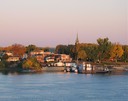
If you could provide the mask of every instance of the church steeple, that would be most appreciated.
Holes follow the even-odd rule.
[[[79,44],[78,33],[77,34],[76,40],[75,44]]]
[[[78,57],[79,45],[78,32],[77,35],[75,43],[75,58],[77,61],[77,65],[78,63]]]

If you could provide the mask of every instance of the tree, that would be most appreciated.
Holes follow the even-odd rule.
[[[26,48],[26,52],[29,53],[38,49],[39,48],[35,45],[28,45]]]
[[[0,61],[0,69],[6,68],[5,67],[5,65],[3,61]]]
[[[28,69],[37,70],[41,70],[41,66],[39,62],[38,62],[36,58],[30,58],[26,60],[25,60],[22,65],[23,69]]]
[[[33,64],[31,60],[29,58],[27,61],[26,59],[23,63],[23,69],[31,69],[32,68],[32,64]]]
[[[118,59],[122,56],[124,51],[123,52],[122,46],[118,44],[114,44],[111,49],[110,53],[110,57],[116,60],[117,62],[117,58]]]
[[[81,60],[86,60],[87,56],[86,52],[84,50],[80,50],[78,53],[78,58],[83,59]]]
[[[7,69],[8,67],[9,66],[7,61],[3,60],[1,61],[0,62],[0,69]]]
[[[9,47],[4,47],[2,50],[6,52],[7,50],[7,52],[10,51],[11,51],[12,47],[13,46],[7,46]]]
[[[97,38],[98,48],[99,53],[98,54],[99,60],[108,59],[110,58],[109,52],[111,48],[111,44],[112,45],[108,38],[104,38],[104,39],[99,38],[98,40]]]
[[[80,43],[76,43],[75,46],[75,53],[76,55],[75,59],[78,60],[78,54],[80,50]]]
[[[73,45],[68,45],[68,48],[67,46],[69,54],[72,58],[73,59],[75,59],[75,46]]]
[[[2,60],[6,60],[10,57],[6,54],[5,54],[2,56]]]
[[[44,52],[49,52],[50,48],[49,47],[45,47],[43,48]]]
[[[57,45],[55,51],[55,53],[60,54],[65,54],[70,55],[74,60],[75,58],[75,45],[67,45],[69,46],[65,45]]]
[[[3,49],[2,46],[1,48],[0,46],[0,53]]]
[[[21,56],[19,57],[23,56],[23,55],[26,51],[26,49],[23,45],[19,44],[14,44],[10,47],[12,47],[11,50],[15,56]]]
[[[122,46],[122,47],[124,51],[124,53],[121,58],[124,62],[127,62],[128,60],[128,46],[126,45]]]
[[[95,44],[85,44],[83,48],[85,51],[87,55],[87,61],[97,61],[98,59],[98,46]]]
[[[57,45],[55,51],[55,53],[62,54],[69,54],[68,46],[66,45]]]

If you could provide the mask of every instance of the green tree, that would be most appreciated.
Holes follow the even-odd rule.
[[[76,43],[75,46],[75,57],[76,55],[75,59],[78,60],[78,54],[80,50],[81,52],[80,47],[80,43]]]
[[[2,56],[2,60],[6,60],[10,57],[6,54],[5,54]]]
[[[49,47],[45,47],[41,49],[45,51],[43,52],[49,52],[50,48]]]
[[[57,45],[55,51],[55,53],[62,54],[69,54],[69,50],[67,45]]]
[[[128,46],[126,45],[122,46],[122,47],[124,51],[124,52],[121,58],[124,62],[128,62]]]
[[[75,57],[75,46],[73,45],[68,45],[68,48],[67,46],[69,54],[72,58],[74,61]]]
[[[5,65],[3,61],[0,61],[0,69],[6,68],[5,67]]]
[[[55,51],[55,53],[60,54],[65,54],[70,55],[74,60],[75,58],[75,45],[67,45],[69,46],[65,45],[57,45]]]
[[[33,51],[38,50],[38,47],[35,45],[28,45],[26,48],[26,52],[29,53]]]
[[[0,69],[4,70],[2,69],[8,69],[8,65],[9,66],[7,61],[3,60],[1,61],[0,62]]]
[[[98,48],[99,53],[98,54],[99,60],[108,59],[110,58],[109,52],[111,48],[112,45],[108,38],[104,38],[104,39],[99,38],[98,40],[97,38]]]
[[[86,44],[84,47],[84,49],[87,55],[87,61],[97,61],[98,59],[98,46],[95,44]]]

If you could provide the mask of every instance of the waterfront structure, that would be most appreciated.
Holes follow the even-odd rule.
[[[55,58],[51,56],[49,56],[45,58],[45,61],[48,62],[54,62],[55,60]]]
[[[64,62],[71,62],[72,60],[73,59],[69,56],[71,55],[61,54],[60,53],[61,59],[61,61]]]
[[[9,56],[13,56],[13,53],[11,52],[5,52],[5,54]]]
[[[42,55],[37,55],[35,56],[38,62],[43,63],[44,61],[44,56]]]
[[[0,57],[4,56],[5,55],[9,56],[13,56],[13,53],[11,52],[0,52]]]
[[[38,50],[40,51],[34,51],[30,52],[30,56],[36,56],[34,55],[44,54],[44,51],[42,50]]]
[[[20,58],[17,56],[12,56],[8,58],[7,61],[10,62],[15,62],[20,61]]]
[[[72,61],[72,57],[71,59],[70,55],[62,54],[56,54],[49,52],[45,52],[41,50],[37,51],[34,51],[30,53],[31,58],[32,57],[37,57],[35,58],[39,61],[38,62],[42,63],[47,62],[47,63],[52,62],[59,62],[60,61],[64,63],[65,62],[71,62]]]
[[[64,63],[60,61],[56,63],[55,62],[54,66],[61,67],[65,66],[64,65]]]

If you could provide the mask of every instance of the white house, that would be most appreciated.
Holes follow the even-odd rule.
[[[4,54],[7,54],[9,56],[13,56],[13,53],[11,52],[7,52]]]
[[[44,52],[43,50],[38,50],[40,51],[36,51],[30,52],[30,55],[33,56],[41,54],[42,54],[43,56]]]
[[[9,62],[16,62],[20,60],[20,58],[15,56],[11,56],[13,57],[10,57],[6,60]]]
[[[71,55],[61,54],[60,53],[61,59],[61,61],[66,62],[71,62],[72,60],[73,59],[69,56]]]
[[[64,66],[64,63],[62,62],[58,62],[53,65],[55,66],[60,66],[58,67]]]

